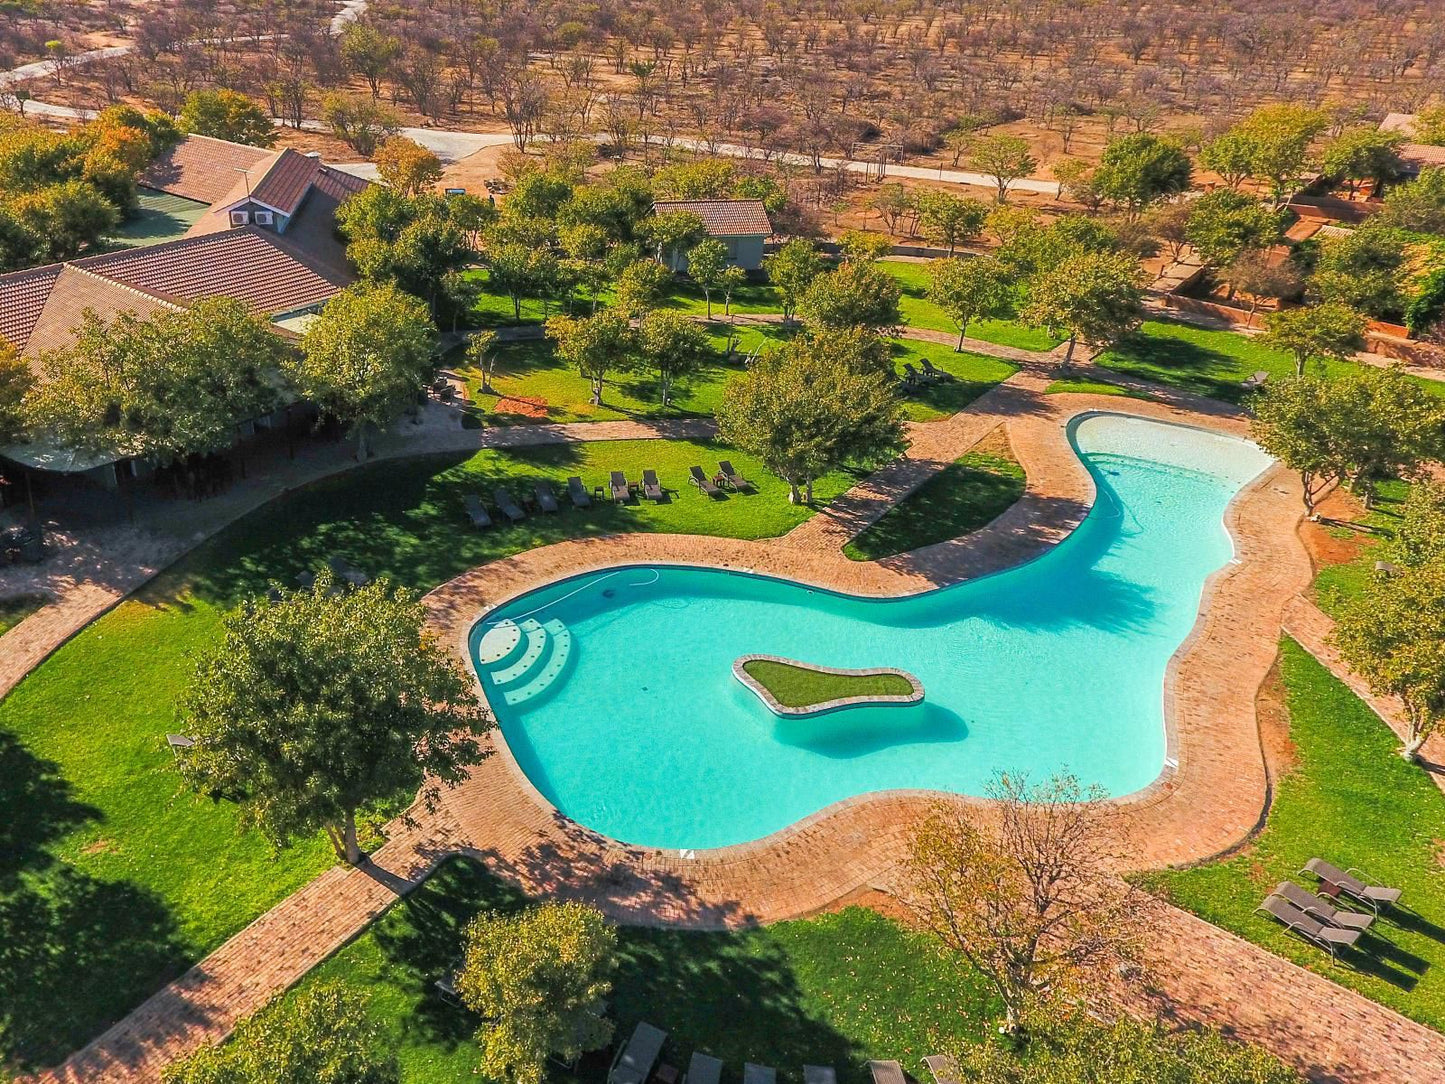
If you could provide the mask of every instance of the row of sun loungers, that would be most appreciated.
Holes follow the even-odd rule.
[[[908,362],[903,365],[904,374],[900,381],[899,390],[906,393],[922,385],[938,381],[952,379],[952,374],[938,368],[927,358],[920,358],[921,371]]]
[[[610,472],[607,490],[611,500],[617,503],[627,503],[637,491],[643,498],[657,502],[664,500],[667,492],[654,469],[643,470],[640,482],[630,483],[622,471]],[[720,461],[718,473],[709,478],[700,466],[689,468],[690,482],[707,497],[721,496],[725,487],[737,492],[753,489],[752,484],[737,472],[729,460]],[[523,520],[527,513],[506,487],[497,487],[493,494],[494,503],[501,515],[511,524]],[[464,508],[473,526],[479,529],[490,528],[495,520],[480,497],[469,493],[463,497]],[[534,484],[533,496],[537,509],[544,513],[557,513],[560,509],[560,504],[550,482],[541,479]],[[592,506],[592,497],[579,475],[567,480],[567,497],[573,508],[582,509]]]
[[[1342,870],[1319,858],[1313,858],[1299,871],[1318,877],[1321,887],[1317,894],[1291,881],[1282,881],[1257,909],[1271,915],[1288,929],[1329,953],[1333,962],[1341,948],[1351,948],[1379,917],[1380,907],[1398,905],[1403,890],[1382,885],[1356,869]],[[1348,898],[1370,909],[1368,914],[1338,907],[1333,900]]]

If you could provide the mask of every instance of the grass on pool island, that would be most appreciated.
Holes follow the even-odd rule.
[[[1291,639],[1282,643],[1281,671],[1289,717],[1289,763],[1280,777],[1265,828],[1247,848],[1229,859],[1190,869],[1153,874],[1145,880],[1175,903],[1220,926],[1437,1029],[1445,1028],[1445,871],[1441,862],[1442,831],[1445,827],[1445,798],[1425,771],[1397,756],[1398,740],[1368,706]],[[1286,931],[1276,920],[1254,910],[1279,881],[1291,879],[1313,891],[1318,881],[1297,871],[1316,855],[1342,868],[1358,867],[1385,884],[1401,888],[1406,909],[1385,913],[1354,949],[1340,952],[1340,965],[1332,968],[1326,953]]]
[[[855,561],[878,560],[968,534],[988,524],[1015,503],[1024,493],[1026,481],[1022,467],[1014,459],[1001,433],[983,440],[978,447],[945,468],[893,507],[843,548],[844,555]]]
[[[898,1059],[919,1081],[928,1079],[921,1058],[983,1037],[993,1007],[977,975],[940,951],[932,941],[870,910],[854,907],[835,914],[730,933],[621,927],[619,958],[609,1012],[622,1042],[643,1018],[670,1033],[661,1060],[684,1068],[695,1049],[725,1060],[724,1080],[739,1081],[744,1060],[778,1067],[783,1080],[800,1081],[802,1064],[835,1065],[842,1084],[865,1084],[867,1059]],[[404,1084],[449,1084],[474,1079],[476,1018],[438,997],[434,982],[457,965],[465,923],[481,909],[518,909],[526,900],[472,861],[452,860],[357,939],[309,975],[302,984],[343,980],[369,995],[368,1015],[382,1028],[384,1045],[398,1053]],[[606,1079],[608,1064],[605,1053],[585,1057],[575,1073],[549,1067],[551,1084],[592,1084]]]
[[[27,946],[27,954],[0,954],[0,983],[14,1025],[0,1037],[0,1058],[29,1066],[51,1063],[83,1043],[205,953],[333,862],[329,846],[319,837],[274,855],[258,833],[238,833],[234,807],[183,792],[165,741],[197,650],[215,641],[224,610],[337,554],[374,576],[385,573],[409,587],[426,590],[476,565],[561,539],[626,531],[683,532],[746,538],[776,536],[808,518],[813,510],[788,504],[785,486],[753,459],[720,445],[679,441],[637,441],[551,446],[509,453],[490,451],[377,463],[293,492],[244,518],[62,646],[0,704],[0,944]],[[634,479],[651,466],[672,491],[663,504],[598,502],[591,510],[530,517],[516,526],[476,532],[465,515],[463,497],[476,492],[490,505],[494,486],[506,483],[518,496],[540,477],[561,485],[575,473],[591,487],[616,468]],[[685,484],[688,465],[714,469],[718,458],[729,458],[759,491],[709,500]],[[853,482],[841,472],[820,480],[814,494],[824,504]]]
[[[785,708],[806,708],[844,698],[870,696],[910,696],[914,688],[907,678],[897,674],[836,674],[826,673],[805,665],[755,659],[743,664],[743,670],[762,685]]]

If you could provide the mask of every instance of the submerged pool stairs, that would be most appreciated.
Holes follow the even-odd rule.
[[[570,631],[559,618],[542,621],[529,617],[516,622],[506,619],[487,631],[478,649],[478,662],[486,677],[486,686],[490,697],[500,693],[508,707],[536,701],[554,687],[567,668],[572,656],[573,639]]]

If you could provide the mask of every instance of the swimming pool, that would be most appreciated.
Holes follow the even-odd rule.
[[[1270,464],[1267,455],[1245,440],[1126,415],[1095,413],[1075,418],[1068,435],[1097,485],[1095,508],[1069,538],[1032,562],[996,575],[902,599],[864,599],[746,573],[678,567],[626,567],[567,579],[511,600],[471,630],[471,655],[513,756],[541,794],[570,819],[623,842],[669,848],[712,848],[761,838],[845,798],[872,792],[911,788],[979,795],[996,772],[1026,770],[1038,778],[1064,769],[1118,797],[1144,788],[1160,775],[1167,755],[1162,693],[1166,666],[1194,624],[1205,579],[1233,556],[1222,513],[1234,495]],[[915,706],[857,707],[814,718],[779,718],[732,677],[733,660],[757,652],[840,668],[901,667],[921,679],[926,699]]]

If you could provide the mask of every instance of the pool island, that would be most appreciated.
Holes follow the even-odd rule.
[[[784,716],[815,715],[861,705],[916,704],[924,698],[923,685],[914,675],[897,668],[842,669],[820,666],[772,655],[752,654],[739,657],[733,664],[733,675],[775,714]]]

